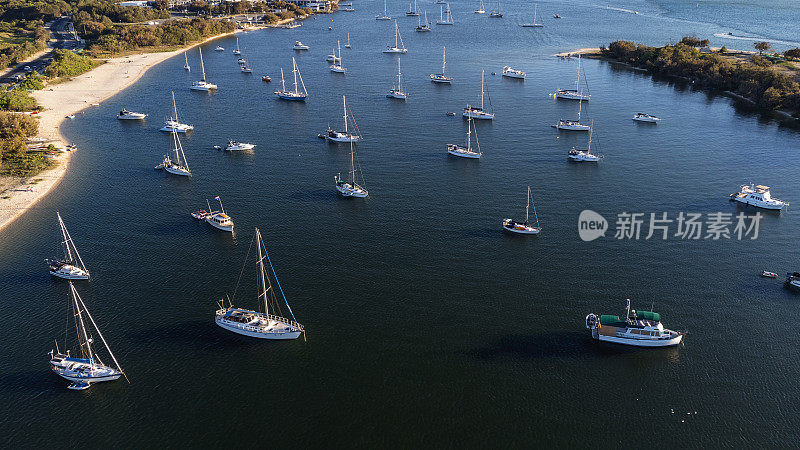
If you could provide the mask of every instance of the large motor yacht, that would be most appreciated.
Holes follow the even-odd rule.
[[[630,310],[630,302],[628,298],[625,318],[623,319],[615,315],[597,315],[593,313],[586,316],[586,327],[591,330],[592,338],[600,341],[642,347],[662,347],[678,345],[682,340],[684,333],[664,328],[660,320],[660,314],[655,312]]]
[[[741,185],[740,191],[730,194],[730,200],[761,208],[772,210],[781,210],[790,203],[771,197],[770,187],[762,185]]]

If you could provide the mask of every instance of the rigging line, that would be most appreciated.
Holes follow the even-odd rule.
[[[235,299],[236,292],[237,292],[244,269],[246,265],[255,235],[252,237],[244,262],[236,283],[233,295],[229,300],[229,304],[232,304],[232,300]]]
[[[358,133],[358,136],[362,136],[359,128],[357,124],[354,116],[351,109],[349,108],[348,107],[348,111],[355,127]]]
[[[273,276],[279,288],[280,292],[287,307],[294,321],[297,322],[297,321],[287,300],[283,291],[280,283],[275,272],[264,243],[262,240],[261,244],[266,256],[273,274]]]

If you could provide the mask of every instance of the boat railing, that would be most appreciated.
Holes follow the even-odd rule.
[[[281,323],[288,325],[301,331],[304,331],[304,326],[301,324],[283,317],[271,314],[259,314],[259,316],[274,320]],[[238,322],[236,322],[238,327],[249,331],[260,332],[266,332],[268,327],[258,326],[253,326]],[[228,310],[230,308],[223,308],[216,311],[216,315],[222,319],[224,319],[224,315]]]

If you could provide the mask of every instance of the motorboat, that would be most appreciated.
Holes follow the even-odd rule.
[[[225,50],[224,47],[218,45],[215,49],[216,50],[214,51],[221,52]]]
[[[479,143],[477,133],[477,128],[475,128],[476,143],[476,147],[474,150],[471,145],[471,137],[473,126],[473,119],[468,116],[468,125],[466,137],[466,146],[462,147],[455,144],[447,144],[447,153],[450,155],[463,158],[473,159],[477,159],[481,158],[482,154]]]
[[[484,70],[482,70],[481,87],[481,106],[479,107],[467,105],[463,110],[462,115],[464,117],[481,120],[493,120],[495,115],[493,112],[488,112],[484,110],[485,83],[484,80]]]
[[[661,317],[659,313],[650,311],[638,311],[630,309],[630,300],[627,300],[626,314],[623,319],[615,315],[598,315],[591,313],[585,317],[586,328],[591,330],[592,338],[599,341],[641,347],[663,347],[679,345],[686,333],[665,329],[661,322]]]
[[[227,145],[224,151],[244,151],[253,150],[256,145],[249,143],[245,143],[232,140],[229,140]]]
[[[343,94],[343,115],[344,131],[338,131],[332,130],[329,126],[324,135],[325,139],[330,142],[344,143],[349,142],[357,142],[361,140],[360,134],[353,134],[348,127],[348,116],[349,116],[346,105],[346,98]]]
[[[293,50],[302,51],[309,50],[310,48],[309,46],[304,44],[300,41],[296,41],[293,47]]]
[[[796,289],[800,289],[800,272],[794,272],[792,273],[787,273],[787,277],[785,281],[785,286],[789,288]]]
[[[503,67],[502,76],[505,77],[524,80],[526,77],[526,72],[520,70],[514,69],[508,66]]]
[[[639,122],[652,123],[658,123],[661,119],[646,113],[636,113],[632,118],[632,120]]]
[[[763,270],[761,273],[762,278],[763,277],[770,278],[777,278],[777,273],[766,271],[768,270]]]
[[[116,117],[120,120],[143,120],[146,118],[147,114],[130,111],[126,109],[122,109]]]
[[[448,76],[445,74],[446,60],[446,49],[443,45],[443,55],[442,72],[437,74],[430,74],[430,78],[432,82],[436,83],[449,84],[453,81],[453,78]]]
[[[531,191],[529,186],[528,188],[526,210],[526,217],[524,222],[517,222],[510,218],[505,218],[502,224],[504,230],[513,233],[527,235],[532,235],[539,234],[542,229],[539,223],[534,203],[534,212],[536,220],[536,226],[529,225],[529,210],[532,203],[531,200]]]
[[[209,91],[218,89],[217,85],[209,82],[206,79],[206,75],[204,69],[204,64],[202,54],[202,50],[198,47],[199,52],[200,56],[202,77],[201,80],[194,81],[190,87],[190,90],[201,91]]]
[[[90,274],[82,260],[76,247],[58,211],[57,215],[62,235],[62,239],[61,243],[64,250],[64,255],[62,259],[46,260],[50,274],[56,277],[69,280],[89,280]]]
[[[198,220],[203,220],[210,215],[210,213],[204,209],[203,209],[192,212],[191,215],[192,217]]]
[[[263,82],[271,82],[271,77],[267,75],[263,75],[261,78]]]
[[[730,200],[756,207],[771,210],[781,210],[788,207],[789,203],[772,197],[770,188],[769,186],[749,184],[751,185],[741,185],[739,192],[730,194]]]
[[[395,19],[395,42],[393,46],[389,45],[382,53],[396,53],[403,54],[407,53],[407,49],[405,48],[401,37],[399,31],[398,25]]]
[[[220,209],[212,211],[209,203],[207,199],[209,211],[205,218],[205,222],[220,230],[228,232],[233,232],[234,228],[234,223],[229,215],[225,211],[219,196],[213,198],[220,203]]]

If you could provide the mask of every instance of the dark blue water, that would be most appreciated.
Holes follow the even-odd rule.
[[[121,446],[239,446],[265,442],[304,446],[452,446],[628,444],[645,441],[665,445],[790,446],[797,427],[798,296],[785,291],[779,281],[759,279],[760,270],[798,271],[796,212],[764,216],[757,240],[614,240],[613,233],[587,244],[577,236],[577,217],[583,209],[594,209],[613,223],[620,213],[739,212],[726,196],[746,181],[771,185],[779,198],[800,203],[796,168],[798,133],[716,97],[591,60],[583,65],[593,97],[585,114],[594,121],[603,161],[594,166],[568,164],[565,154],[572,145],[585,145],[585,134],[556,134],[550,125],[576,114],[577,104],[553,100],[548,94],[574,81],[576,64],[549,56],[557,51],[602,44],[620,37],[658,43],[689,33],[706,36],[720,26],[540,2],[545,29],[518,28],[529,16],[528,6],[504,1],[505,19],[475,16],[471,2],[453,2],[455,24],[423,35],[412,32],[416,19],[398,17],[409,54],[400,57],[409,100],[399,104],[383,97],[393,82],[397,58],[379,53],[393,38],[393,23],[373,21],[383,5],[356,3],[357,12],[318,17],[297,30],[265,30],[239,35],[256,74],[239,74],[230,40],[204,46],[208,79],[221,86],[214,95],[191,92],[181,56],[152,68],[136,85],[64,125],[62,132],[79,147],[59,188],[0,234],[0,291],[4,300],[0,424],[8,447],[105,443]],[[47,353],[65,332],[67,285],[49,278],[42,259],[59,254],[56,211],[60,211],[95,279],[78,287],[132,382],[101,383],[84,392],[73,392],[47,368]],[[259,226],[293,310],[308,331],[308,341],[258,342],[227,333],[212,323],[216,300],[233,291],[255,227]],[[637,308],[659,310],[667,327],[690,330],[684,347],[642,351],[596,345],[583,326],[586,313],[620,313],[629,297]],[[349,169],[348,147],[325,144],[315,134],[340,122],[343,93],[365,138],[357,147],[370,199],[349,201],[336,198],[332,177]],[[481,68],[485,68],[495,122],[477,124],[484,159],[469,162],[446,157],[445,144],[463,141],[466,122],[444,114],[479,100]],[[175,90],[179,110],[197,130],[182,140],[195,177],[179,180],[151,169],[170,148],[170,136],[157,131],[170,108],[169,90]],[[523,216],[526,186],[531,185],[543,231],[539,237],[521,238],[502,234],[501,219]],[[187,215],[218,194],[236,222],[237,237],[218,232]],[[307,104],[274,100],[280,66],[288,70],[295,55],[310,94]],[[347,76],[330,73],[324,58],[350,31],[353,50],[343,50]],[[250,265],[243,276],[236,303],[255,308],[255,275]],[[441,45],[447,45],[452,86],[432,86],[427,75],[441,68]],[[212,149],[231,138],[258,144],[254,153],[228,155]],[[120,124],[113,116],[122,106],[151,114],[143,124]],[[528,71],[525,83],[489,75],[506,64]],[[658,126],[637,126],[629,118],[640,110],[663,118]],[[290,49],[297,38],[312,48],[299,55]],[[262,72],[274,77],[271,85],[259,81]],[[389,12],[396,16],[407,7],[398,3]],[[195,49],[189,62],[199,68]],[[550,19],[556,9],[565,19]]]

